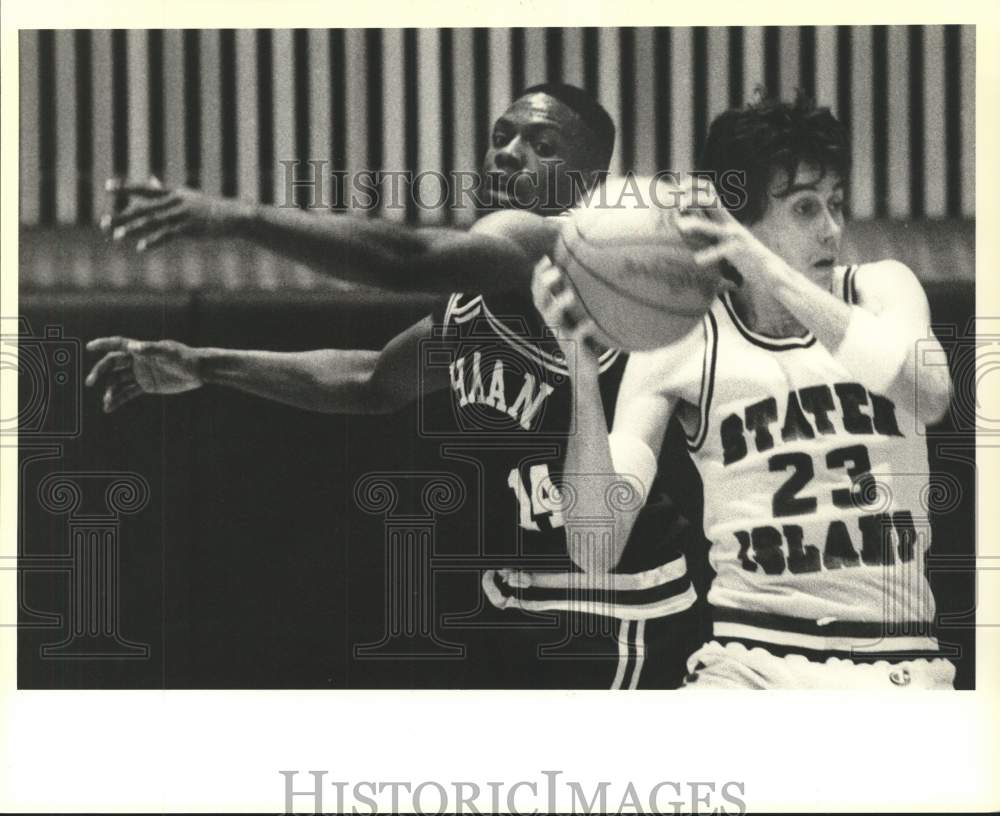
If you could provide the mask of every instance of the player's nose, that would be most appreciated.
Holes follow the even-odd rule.
[[[820,239],[823,244],[827,246],[838,247],[841,239],[843,228],[842,220],[835,214],[828,211],[824,215],[821,228]]]
[[[497,150],[493,159],[497,169],[508,172],[515,172],[521,170],[524,166],[523,144],[521,140],[520,136],[516,136]]]

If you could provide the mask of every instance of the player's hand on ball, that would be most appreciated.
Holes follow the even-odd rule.
[[[182,187],[172,188],[165,187],[154,177],[145,183],[132,183],[117,179],[109,179],[105,186],[107,193],[127,196],[129,204],[122,212],[102,217],[101,226],[105,232],[110,232],[115,241],[136,240],[136,250],[141,252],[161,245],[183,235],[195,236],[225,234],[234,228],[249,206],[240,201],[209,196],[198,191]]]
[[[702,267],[710,267],[726,260],[745,277],[759,279],[767,274],[769,270],[785,265],[784,261],[757,238],[724,207],[710,182],[700,180],[704,187],[699,190],[698,200],[709,203],[688,207],[677,219],[677,226],[683,236],[691,241],[706,240],[711,242],[709,246],[693,251],[694,262]]]
[[[597,368],[598,352],[592,338],[597,328],[593,321],[587,317],[582,305],[561,270],[557,266],[549,264],[536,269],[532,279],[532,294],[535,306],[547,324],[554,331],[572,376],[583,364]]]
[[[103,388],[103,408],[106,413],[112,412],[131,400],[144,394],[177,394],[196,389],[204,383],[198,372],[198,360],[194,349],[173,340],[143,341],[120,337],[106,337],[93,340],[87,344],[87,351],[104,352],[104,356],[95,364],[85,380],[86,386]]]

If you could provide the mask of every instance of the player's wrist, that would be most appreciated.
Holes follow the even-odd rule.
[[[218,227],[220,232],[235,237],[251,237],[262,224],[262,208],[256,204],[236,199],[226,199],[218,215]]]
[[[596,381],[599,375],[599,362],[596,354],[581,341],[580,345],[568,350],[565,355],[568,372],[571,379],[576,380],[587,379]]]
[[[768,285],[775,287],[778,294],[784,289],[795,284],[803,276],[795,270],[780,256],[768,248],[761,246],[757,259],[757,265],[760,275]]]
[[[191,374],[203,385],[226,385],[226,373],[232,370],[235,355],[231,350],[212,348],[190,348]]]

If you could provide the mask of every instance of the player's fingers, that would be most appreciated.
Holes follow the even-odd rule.
[[[563,272],[556,265],[551,265],[540,271],[538,277],[539,285],[542,298],[547,300],[556,296],[562,292],[568,287]]]
[[[694,262],[699,266],[710,266],[728,258],[734,247],[734,241],[727,240],[702,250],[697,251],[693,253]]]
[[[120,336],[108,336],[106,337],[96,338],[90,341],[86,345],[86,350],[90,352],[104,352],[120,350],[125,350],[130,339]]]
[[[114,386],[119,388],[135,384],[137,384],[134,370],[129,368],[111,371],[107,376],[106,380],[108,385]]]
[[[568,290],[555,297],[553,304],[554,315],[550,322],[570,338],[574,338],[581,324],[588,320],[587,315],[578,298],[572,290]]]
[[[721,277],[717,286],[717,294],[734,291],[740,287],[737,284],[727,278]]]
[[[120,241],[126,238],[138,238],[166,224],[173,224],[184,217],[184,213],[179,203],[175,201],[167,201],[163,207],[158,207],[152,212],[147,212],[142,215],[116,227],[111,236],[115,241]]]
[[[104,230],[114,229],[113,237],[117,240],[123,237],[129,232],[129,226],[156,213],[167,210],[177,204],[179,200],[174,194],[168,194],[167,196],[132,207],[125,211],[112,215],[106,214],[101,218],[100,226]]]
[[[531,287],[534,301],[539,311],[543,313],[547,311],[555,295],[564,285],[559,283],[562,273],[556,266],[549,266],[538,270],[533,274]]]
[[[152,249],[186,232],[187,228],[182,215],[172,219],[173,223],[168,223],[160,229],[148,237],[140,239],[137,243],[136,247],[137,251],[142,252]]]
[[[145,354],[156,348],[156,341],[144,341],[132,339],[127,339],[124,348],[125,351],[134,356]]]
[[[546,325],[555,331],[557,335],[562,336],[566,334],[569,330],[564,312],[558,305],[553,297],[549,297],[548,301],[539,305],[539,311]]]
[[[741,226],[732,214],[723,204],[717,193],[712,203],[702,209],[711,222],[729,228],[738,228]]]
[[[677,217],[676,222],[678,229],[684,237],[701,236],[717,239],[721,239],[729,235],[729,230],[722,225],[695,214],[682,214]]]
[[[538,304],[538,309],[546,325],[553,329],[560,329],[562,320],[562,314],[560,310],[554,306],[550,299],[547,303]]]
[[[565,285],[564,278],[564,274],[561,268],[553,263],[544,267],[540,272],[540,277],[543,283],[550,287],[561,288]]]
[[[560,309],[569,310],[579,306],[579,300],[574,290],[567,287],[554,294],[554,302]]]
[[[703,176],[689,175],[681,185],[686,205],[682,208],[687,209],[698,210],[714,206],[718,199],[718,195],[712,182]]]
[[[526,588],[531,586],[531,579],[524,571],[504,569],[497,571],[507,585],[516,588]]]
[[[119,178],[110,178],[105,183],[105,191],[109,193],[119,194],[132,195],[142,198],[160,198],[170,193],[170,190],[159,184],[145,183],[131,183]]]
[[[113,351],[106,354],[92,368],[85,381],[85,386],[93,386],[98,380],[111,372],[126,369],[131,367],[131,357],[124,352],[120,351]]]
[[[744,282],[744,276],[727,260],[723,260],[718,267],[723,280],[723,288],[736,289],[741,287]]]
[[[573,290],[567,288],[554,297],[554,307],[566,318],[574,325],[578,323],[584,318],[585,314],[578,298]]]
[[[106,413],[110,413],[116,410],[127,402],[143,394],[143,389],[136,384],[135,385],[117,386],[109,386],[105,391],[103,403],[103,409]]]
[[[590,338],[594,337],[598,330],[597,325],[594,320],[588,317],[582,317],[576,324],[571,335],[574,340],[582,342]]]
[[[166,226],[176,224],[184,220],[188,216],[180,203],[172,203],[168,207],[135,220],[127,225],[117,227],[113,234],[113,239],[117,241],[128,237],[141,238],[149,235]],[[136,243],[137,247],[141,240]]]

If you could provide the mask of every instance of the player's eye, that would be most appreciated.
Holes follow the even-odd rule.
[[[509,142],[509,137],[507,133],[503,131],[494,131],[492,138],[492,144],[494,148],[501,148]]]
[[[543,158],[554,156],[556,151],[554,146],[548,142],[540,141],[535,143],[535,151],[537,155]]]
[[[807,198],[799,200],[794,206],[794,212],[799,215],[806,217],[814,216],[818,211],[817,202],[813,199]]]
[[[835,199],[830,202],[830,209],[833,214],[838,215],[843,213],[844,205],[844,201],[841,199]]]

